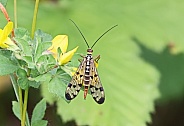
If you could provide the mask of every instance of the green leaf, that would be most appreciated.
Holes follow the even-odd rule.
[[[38,58],[43,55],[43,51],[44,52],[50,47],[52,43],[51,44],[52,38],[52,36],[48,34],[43,32],[44,31],[38,30],[35,32],[34,41],[34,47],[35,51],[34,58],[37,63]]]
[[[14,72],[18,69],[18,66],[16,65],[6,57],[2,55],[0,55],[0,76],[5,75],[7,75]]]
[[[84,33],[90,45],[94,42],[91,42],[100,35],[107,29],[114,24],[118,24],[118,27],[110,32],[102,38],[94,48],[94,55],[99,54],[101,55],[98,71],[103,85],[105,89],[106,98],[103,111],[97,110],[102,116],[108,117],[107,120],[98,120],[95,114],[88,117],[83,110],[79,117],[73,115],[74,111],[67,108],[66,112],[60,111],[60,115],[64,117],[65,121],[71,119],[75,119],[77,123],[84,121],[83,123],[94,126],[93,125],[95,121],[101,124],[113,123],[113,126],[119,126],[118,123],[124,122],[124,126],[130,125],[143,126],[150,116],[148,114],[154,110],[150,106],[154,105],[154,101],[158,96],[158,88],[161,88],[162,97],[164,94],[164,99],[168,102],[172,99],[183,99],[183,77],[182,59],[179,55],[171,54],[169,51],[170,58],[164,57],[165,49],[170,42],[173,42],[176,53],[184,51],[183,36],[184,31],[183,24],[184,20],[183,15],[184,7],[183,9],[184,2],[180,0],[171,1],[165,0],[154,1],[142,0],[120,0],[112,1],[98,0],[90,1],[81,0],[77,1],[72,1],[72,6],[61,12],[61,8],[54,8],[47,5],[42,7],[39,12],[40,14],[40,20],[39,27],[43,27],[48,32],[52,32],[53,35],[63,32],[69,34],[70,48],[77,45],[81,46],[79,52],[86,53],[86,46],[84,46],[83,40],[79,33],[75,28],[68,20],[68,17],[72,15],[76,19],[73,19]],[[78,95],[71,103],[69,106],[75,101],[81,102],[80,105],[84,103],[89,108],[94,111],[99,107],[92,101],[90,105],[85,102],[91,99],[90,95],[85,101]],[[153,55],[144,56],[146,52],[141,49],[139,45],[132,40],[132,36],[136,36],[147,49],[153,52]],[[32,12],[26,9],[34,6],[28,2],[22,2],[23,6],[21,6],[24,11],[20,11],[20,14],[28,17],[30,16],[24,14]],[[30,23],[30,18],[24,18],[18,22],[27,27]],[[129,101],[136,106],[138,101],[147,106],[148,107],[143,107],[139,106],[135,109],[128,105]],[[71,106],[78,112],[79,105]],[[141,92],[137,98],[134,92]],[[135,116],[134,113],[139,110],[139,116]],[[134,124],[138,120],[143,122],[140,124]],[[13,11],[13,1],[10,7]],[[167,67],[168,61],[170,62],[168,69]],[[123,103],[118,99],[124,99]],[[113,118],[118,119],[113,122]],[[145,90],[144,94],[140,91]],[[105,2],[107,6],[103,6]],[[85,4],[85,6],[81,6],[81,4]],[[50,20],[54,19],[54,23]],[[174,90],[174,94],[170,89]],[[81,96],[84,92],[80,92]],[[67,117],[65,113],[69,113]],[[114,92],[111,95],[111,90]],[[87,112],[90,109],[85,109]],[[61,107],[64,105],[60,103]],[[112,105],[111,109],[108,108]],[[95,9],[98,6],[102,6]],[[62,16],[61,13],[65,13]]]
[[[39,74],[40,76],[40,74],[37,69],[33,68],[35,69],[31,69],[30,76],[30,77],[34,78],[38,76]]]
[[[58,100],[58,96],[57,98],[53,93],[50,93],[48,89],[48,84],[45,83],[41,85],[41,92],[44,97],[45,95],[44,99],[48,102],[46,103],[53,104],[55,103],[53,102]]]
[[[27,72],[23,69],[19,68],[16,73],[18,77],[19,78],[23,78],[27,77]]]
[[[47,72],[51,70],[49,69],[54,69],[55,64],[56,66],[56,61],[52,55],[44,55],[40,56],[37,62],[37,68],[38,70],[41,74]]]
[[[15,29],[14,30],[15,38],[23,39],[24,40],[29,42],[30,41],[31,41],[30,35],[27,29],[23,28],[17,28]]]
[[[17,82],[18,84],[21,88],[21,89],[25,89],[24,90],[28,88],[30,84],[31,80],[30,82],[27,77],[27,73],[24,69],[20,68],[19,68],[16,73],[16,74],[18,78]]]
[[[31,126],[47,126],[48,121],[44,120],[37,120],[39,121],[35,121]]]
[[[153,111],[154,100],[158,97],[158,86],[160,78],[162,75],[157,68],[145,60],[139,55],[141,51],[139,46],[133,41],[131,37],[134,36],[138,37],[146,47],[159,54],[169,41],[173,41],[181,51],[183,48],[183,31],[181,28],[183,20],[182,13],[182,8],[183,2],[174,1],[170,2],[165,0],[155,1],[149,1],[143,0],[139,1],[117,0],[116,2],[110,1],[104,6],[95,10],[92,8],[104,4],[105,0],[96,2],[92,1],[77,1],[73,3],[72,15],[76,15],[83,14],[78,18],[74,19],[81,30],[88,31],[83,33],[86,35],[87,40],[93,40],[103,33],[107,29],[112,25],[116,24],[120,25],[115,29],[114,29],[101,39],[94,48],[94,55],[99,53],[102,59],[99,62],[99,66],[98,71],[103,85],[105,89],[106,100],[103,106],[97,106],[89,95],[86,101],[83,100],[83,92],[81,91],[79,96],[78,96],[68,105],[67,103],[64,108],[62,103],[57,105],[62,109],[59,112],[66,122],[71,119],[75,119],[78,125],[82,124],[93,125],[97,124],[108,125],[118,126],[121,125],[125,126],[130,125],[142,126],[146,125],[145,122],[149,121],[150,117],[149,113]],[[70,26],[70,22],[65,26],[66,21],[63,15],[61,19],[56,21],[58,27],[62,28],[64,32],[68,33],[70,37],[70,41],[73,45],[71,46],[81,45],[79,52],[85,53],[86,48],[81,41],[83,41],[78,34],[78,31],[73,31],[75,27]],[[60,29],[53,28],[53,34],[59,34]],[[85,111],[89,111],[90,107],[90,113],[95,113],[87,117]],[[87,106],[82,110],[78,110],[79,106]],[[51,17],[56,17],[61,14],[54,15],[50,12]],[[80,7],[81,2],[84,2],[86,6]],[[48,22],[46,16],[44,16],[42,20]],[[83,20],[84,16],[91,20]],[[46,24],[40,24],[43,28]],[[46,11],[41,13],[46,15]],[[97,30],[93,30],[95,25]],[[51,28],[47,27],[49,32]],[[63,111],[62,107],[67,110]],[[80,117],[76,115],[80,113]],[[173,8],[173,5],[178,8]],[[66,106],[71,106],[71,109]],[[87,11],[81,11],[83,10],[89,10]],[[92,101],[86,104],[90,100]],[[90,45],[94,42],[91,42]],[[85,27],[81,27],[85,25]],[[101,115],[99,119],[99,115]]]
[[[29,87],[28,80],[26,77],[24,78],[18,78],[17,82],[18,84],[21,88],[21,89],[25,89],[24,90],[28,88]]]
[[[66,88],[66,84],[64,83],[63,82],[59,77],[54,77],[48,84],[48,88],[49,92],[50,92],[57,95],[58,96],[64,98],[64,93]]]
[[[62,70],[59,70],[57,73],[51,80],[48,84],[48,88],[49,92],[50,92],[64,99],[65,99],[65,94],[64,96],[66,88],[66,87],[69,82],[69,81],[71,78],[67,73]]]
[[[28,81],[28,85],[35,88],[39,88],[39,87],[41,83],[40,82],[32,81]]]
[[[51,80],[52,74],[48,73],[42,75],[40,75],[33,79],[36,81],[39,82],[49,82]]]
[[[72,15],[78,15],[82,13],[80,18],[73,19],[78,25],[80,29],[86,31],[84,34],[89,42],[97,38],[113,25],[118,24],[118,27],[114,29],[104,36],[95,46],[93,56],[100,54],[101,58],[99,62],[98,72],[104,88],[106,99],[103,105],[97,105],[89,94],[86,100],[83,99],[83,91],[80,91],[79,95],[68,105],[65,101],[60,100],[58,103],[58,113],[61,115],[64,122],[75,119],[77,125],[108,126],[146,126],[146,123],[151,121],[150,113],[154,111],[154,100],[159,97],[158,84],[161,76],[158,70],[152,65],[145,60],[142,59],[139,55],[141,51],[138,45],[132,40],[132,36],[135,36],[144,41],[142,43],[155,51],[161,51],[162,48],[169,39],[165,39],[167,34],[173,40],[172,30],[177,24],[173,24],[173,28],[169,24],[174,22],[169,19],[175,19],[169,14],[168,9],[174,2],[168,3],[166,0],[162,1],[152,1],[152,2],[144,0],[139,1],[117,0],[116,2],[112,1],[108,1],[107,5],[99,8],[94,11],[94,7],[104,4],[105,0],[100,1],[94,0],[97,2],[91,1],[73,1],[74,8]],[[70,35],[69,44],[74,44],[70,46],[72,47],[77,45],[81,45],[79,52],[86,53],[86,48],[83,43],[81,43],[82,39],[79,35],[79,31],[73,31],[75,27],[70,27],[63,25],[68,21],[63,20],[64,16],[63,15],[62,20],[58,21],[57,26],[64,27],[64,31]],[[89,18],[91,20],[82,20],[84,16]],[[83,7],[79,6],[82,2],[86,4]],[[170,21],[167,26],[165,25],[168,19]],[[86,112],[91,114],[90,116],[86,116]],[[94,31],[94,26],[99,26],[97,27]],[[56,35],[59,31],[54,31]],[[182,39],[177,43],[182,43]],[[182,49],[184,46],[179,44]],[[183,36],[181,30],[180,36]],[[176,11],[174,14],[179,15]],[[166,3],[168,7],[164,7]],[[167,15],[163,12],[167,11]],[[89,45],[93,45],[92,41]],[[172,13],[175,9],[172,8]],[[183,25],[180,22],[180,27]],[[179,27],[174,29],[179,29]],[[70,26],[70,23],[67,24]],[[85,27],[83,27],[85,23]],[[82,11],[87,10],[89,11]]]
[[[35,51],[35,57],[34,55],[35,61],[36,62],[37,62],[39,58],[43,55],[43,52],[47,50],[51,45],[51,42],[41,42],[43,43],[38,43],[38,45]]]
[[[149,115],[144,111],[148,110],[153,111],[155,106],[151,102],[153,98],[158,97],[158,91],[152,88],[153,85],[149,84],[155,83],[157,84],[158,82],[155,82],[154,77],[158,76],[156,71],[153,68],[152,70],[148,64],[141,65],[143,64],[138,58],[136,67],[131,61],[127,62],[127,61],[121,64],[118,63],[117,66],[124,66],[124,74],[118,75],[121,70],[115,66],[111,66],[111,68],[115,69],[117,73],[114,73],[111,77],[113,76],[113,78],[107,78],[111,72],[109,71],[110,69],[104,69],[103,74],[99,77],[101,77],[102,84],[105,90],[106,100],[104,104],[99,106],[93,99],[90,94],[85,101],[83,98],[83,91],[80,91],[79,95],[75,99],[71,101],[70,105],[69,105],[63,101],[58,101],[58,113],[62,114],[62,118],[64,121],[71,120],[74,118],[77,120],[77,125],[83,125],[87,124],[92,125],[97,125],[101,122],[104,122],[100,125],[104,126],[109,125],[117,125],[115,126],[123,125],[127,125],[128,122],[134,125],[143,125],[145,120],[150,121]],[[118,83],[114,83],[114,78],[114,77],[119,80],[121,79],[122,81]],[[81,114],[87,111],[89,114],[90,112],[90,117],[88,117],[84,114]],[[131,75],[134,80],[127,80],[127,77]],[[77,108],[74,106],[84,106],[81,108]],[[81,113],[80,116],[78,116],[78,113]],[[103,65],[105,68],[105,62]],[[141,74],[143,76],[137,76]],[[142,69],[144,65],[144,70]],[[152,76],[154,78],[149,78]],[[132,71],[129,70],[132,69]]]
[[[5,7],[6,7],[8,0],[0,0],[0,3]]]
[[[35,36],[34,36],[37,40],[38,38],[41,39],[41,42],[45,42],[52,41],[52,36],[51,35],[44,32],[39,29],[35,32]]]
[[[9,59],[13,58],[12,57],[12,51],[8,50],[0,49],[0,55],[2,55],[8,58]]]
[[[32,56],[23,56],[22,59],[28,64],[28,68],[30,68],[34,69],[35,68],[35,64],[33,60]]]
[[[39,123],[40,125],[41,126],[43,125],[44,126],[45,123],[46,122],[41,119],[44,117],[46,108],[46,100],[42,99],[39,103],[38,102],[33,111],[33,113],[31,121],[31,126],[33,126],[34,123],[34,126],[38,125]]]
[[[20,120],[20,104],[16,101],[12,101],[12,109],[15,116]]]
[[[32,56],[32,49],[30,45],[29,46],[29,42],[21,38],[15,38],[15,40],[22,50],[22,52],[21,52],[23,56]]]

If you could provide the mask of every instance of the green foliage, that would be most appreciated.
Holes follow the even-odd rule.
[[[51,36],[47,34],[42,32],[39,30],[35,33],[35,37],[34,40],[31,40],[30,36],[27,30],[22,28],[19,28],[15,29],[15,35],[16,37],[14,38],[17,43],[21,49],[20,54],[21,59],[25,61],[28,65],[28,68],[35,69],[36,66],[38,70],[41,74],[42,73],[46,72],[47,66],[53,64],[55,65],[55,61],[53,57],[51,56],[43,55],[42,53],[48,49],[51,45]],[[40,66],[44,68],[41,69],[39,68]],[[49,59],[48,61],[46,60]],[[44,62],[44,67],[43,65]],[[44,36],[44,40],[43,38]],[[48,63],[45,63],[46,62]]]
[[[39,103],[38,102],[33,111],[33,112],[31,120],[31,126],[47,126],[47,122],[48,123],[46,120],[42,120],[45,114],[46,106],[46,102],[43,98]],[[20,117],[20,103],[15,101],[12,102],[12,107],[13,113],[14,113],[16,117],[20,119],[21,115]]]
[[[43,98],[39,103],[38,102],[33,111],[32,119],[31,120],[31,126],[47,126],[47,121],[46,120],[42,120],[43,116],[44,118],[46,107],[46,102]]]
[[[16,101],[12,101],[12,110],[15,116],[20,120],[21,120],[20,107],[20,103]],[[30,123],[26,122],[26,126],[29,126],[29,124]],[[26,118],[27,118],[27,117],[26,116]]]
[[[22,28],[19,28],[15,29],[15,35],[16,37],[14,39],[17,43],[21,50],[14,55],[18,58],[19,67],[20,66],[22,67],[17,70],[18,81],[17,82],[22,89],[26,89],[30,86],[36,88],[38,88],[40,84],[40,82],[39,81],[35,81],[34,78],[49,71],[49,69],[55,65],[56,63],[54,58],[50,55],[43,55],[42,53],[48,49],[51,44],[51,39],[50,35],[47,34],[42,32],[39,30],[34,34],[36,34],[34,40],[31,39],[30,36],[29,32],[26,29]],[[20,61],[25,61],[23,62]],[[44,36],[44,40],[43,38]]]
[[[149,113],[154,112],[154,100],[159,97],[158,87],[160,76],[159,71],[153,66],[143,60],[139,55],[141,51],[136,43],[132,39],[133,36],[143,39],[145,32],[140,31],[145,29],[144,24],[149,28],[149,24],[145,24],[145,18],[140,14],[144,15],[145,10],[140,7],[148,3],[144,0],[137,5],[136,2],[126,1],[116,1],[117,3],[108,1],[105,7],[101,7],[94,10],[94,8],[98,7],[104,4],[105,1],[85,1],[84,0],[73,2],[72,13],[69,13],[69,17],[75,21],[88,40],[94,40],[106,30],[114,24],[118,24],[118,27],[102,38],[94,48],[94,57],[98,52],[101,56],[98,71],[101,78],[102,84],[104,87],[106,96],[106,100],[104,104],[100,106],[95,103],[90,95],[88,95],[87,100],[83,100],[83,91],[69,104],[68,104],[61,100],[57,102],[58,108],[58,112],[64,121],[75,119],[78,125],[109,125],[118,126],[120,125],[125,126],[129,125],[144,126],[146,123],[151,121]],[[66,15],[58,16],[56,12],[52,19],[59,17],[53,22],[57,22],[59,28],[54,30],[55,34],[56,34],[62,29],[71,36],[70,41],[75,45],[81,46],[78,52],[86,53],[86,46],[83,41],[82,38],[74,26],[68,20]],[[53,97],[50,97],[49,93],[44,90],[43,94],[49,102],[53,102]],[[151,42],[155,42],[151,37],[147,38],[144,38]],[[67,25],[62,25],[62,22],[66,22]],[[74,15],[80,15],[77,19]],[[86,116],[86,113],[90,113],[90,116]],[[94,42],[89,42],[90,46]],[[81,4],[86,5],[81,7]],[[44,15],[44,12],[39,12]],[[43,15],[43,20],[45,20]],[[149,18],[152,18],[148,15]],[[158,47],[159,50],[161,47]]]
[[[20,106],[19,102],[15,101],[12,101],[12,108],[13,112],[18,119],[20,120],[21,119],[20,110]]]
[[[5,62],[10,59],[14,59],[13,61],[17,63],[17,69],[16,74],[17,78],[17,82],[13,82],[18,84],[18,86],[26,92],[29,87],[31,87],[38,88],[42,82],[48,85],[48,90],[55,95],[56,95],[65,99],[64,96],[66,85],[69,82],[70,78],[69,74],[67,72],[71,72],[69,70],[65,73],[64,68],[66,69],[71,67],[67,66],[63,66],[61,67],[57,65],[56,61],[52,55],[50,54],[45,53],[47,50],[51,45],[51,36],[39,30],[34,34],[36,34],[34,40],[30,39],[29,34],[25,29],[19,28],[20,29],[16,29],[15,35],[18,36],[14,38],[14,39],[17,44],[20,48],[20,50],[16,51],[12,54],[7,51],[1,51],[2,56],[4,63]],[[31,126],[46,126],[48,122],[45,120],[41,120],[44,116],[46,108],[46,102],[47,101],[43,100],[38,103],[33,111],[33,114],[31,122]],[[19,102],[23,102],[21,101],[17,102],[13,102],[13,112],[22,122],[24,114],[20,114],[20,110],[22,109]],[[20,96],[21,94],[17,97],[18,101]],[[3,56],[4,52],[7,55]],[[27,124],[30,121],[26,121]],[[10,62],[8,65],[11,66]],[[2,66],[2,62],[0,62]],[[25,102],[24,100],[24,104],[26,104]],[[18,91],[17,88],[16,91]]]
[[[88,124],[89,125],[103,125],[124,126],[131,125],[142,126],[146,125],[145,122],[150,122],[150,117],[149,113],[154,111],[154,100],[159,97],[158,88],[160,88],[162,98],[159,101],[166,103],[170,100],[177,98],[183,99],[183,69],[182,65],[183,59],[183,31],[183,7],[184,3],[179,0],[173,1],[162,0],[158,1],[146,1],[148,0],[132,1],[127,0],[107,1],[103,0],[99,1],[90,1],[80,0],[78,1],[73,1],[67,9],[59,8],[53,9],[55,6],[43,4],[39,7],[43,8],[39,12],[40,16],[37,26],[45,31],[50,32],[55,35],[63,32],[69,35],[71,43],[73,43],[73,47],[79,44],[80,48],[78,52],[86,53],[86,46],[75,27],[68,21],[69,17],[75,21],[83,32],[88,40],[94,40],[113,24],[118,24],[118,27],[102,38],[94,48],[94,54],[100,54],[101,58],[99,62],[99,66],[98,70],[103,85],[105,89],[106,99],[105,103],[102,106],[96,105],[90,95],[87,98],[87,100],[83,100],[83,91],[69,104],[61,100],[57,103],[58,107],[58,112],[62,117],[64,121],[75,119],[78,125]],[[49,83],[42,85],[42,88],[43,95],[49,103],[53,103],[57,98],[53,96],[53,93],[62,97],[66,85],[57,78],[53,76],[57,71],[56,69],[50,73],[44,74],[34,78],[37,81],[45,81]],[[21,6],[26,11],[21,11],[20,14],[25,16],[24,20],[20,20],[20,23],[27,27],[31,20],[23,13],[28,13],[27,8],[32,7],[29,2],[22,1]],[[172,53],[167,46],[169,42],[173,42],[176,50],[176,54]],[[41,53],[36,54],[35,60],[40,62],[45,60],[45,57],[40,57]],[[44,73],[48,67],[46,66],[42,67],[38,67],[38,72]],[[31,57],[24,60],[27,62],[32,62]],[[42,48],[35,44],[35,48]],[[35,52],[43,52],[38,50]],[[52,96],[49,92],[48,91],[52,92]],[[64,10],[62,14],[61,10]],[[89,43],[91,45],[93,41]]]
[[[48,88],[49,92],[50,92],[57,95],[58,96],[64,99],[65,99],[65,93],[66,87],[69,82],[71,78],[65,71],[61,70],[59,71],[58,71],[50,81],[48,84]]]
[[[43,82],[49,82],[51,80],[52,74],[50,73],[45,73],[47,74],[40,75],[35,78],[34,78],[36,82],[40,82],[38,81]]]
[[[33,19],[32,32],[33,33],[35,32],[35,35],[30,35],[27,29],[23,28],[17,28],[17,22],[15,21],[15,30],[13,27],[13,22],[8,23],[3,30],[1,28],[0,45],[1,48],[0,53],[0,75],[5,75],[10,74],[11,79],[16,97],[18,102],[14,101],[12,103],[12,109],[16,117],[20,119],[22,126],[26,125],[30,126],[29,118],[27,114],[27,108],[29,89],[30,87],[39,88],[41,82],[48,84],[48,90],[55,95],[59,96],[64,98],[64,92],[66,87],[66,83],[68,83],[70,78],[69,74],[71,74],[73,67],[67,66],[67,63],[73,55],[76,50],[75,49],[72,53],[68,53],[67,57],[62,58],[65,64],[61,66],[60,59],[55,59],[53,55],[60,55],[53,51],[61,47],[53,44],[53,43],[58,41],[52,41],[52,36],[39,30],[35,31],[36,21],[37,14],[36,13],[38,9],[38,2],[36,2],[35,7],[35,11]],[[33,111],[31,122],[31,126],[46,126],[48,122],[45,120],[41,120],[44,116],[46,108],[46,100],[41,100],[36,106]],[[1,5],[1,10],[4,14],[6,19],[10,20],[8,14]],[[67,48],[68,43],[61,45]],[[14,2],[15,11],[17,7],[16,2]],[[17,12],[13,13],[15,14],[15,20],[16,20],[17,16]],[[7,1],[0,1],[5,5]],[[22,92],[24,92],[24,102],[23,100],[23,96]],[[59,84],[61,80],[61,86]],[[52,44],[52,49],[50,48]],[[62,54],[60,57],[64,55]],[[34,36],[34,38],[31,37]],[[57,84],[57,86],[54,85]]]
[[[50,10],[51,19],[59,25],[56,29],[53,24],[54,34],[57,34],[62,29],[69,34],[70,38],[74,45],[80,45],[79,51],[84,53],[86,49],[82,39],[79,34],[67,19],[69,17],[73,19],[79,26],[86,36],[87,40],[93,40],[111,25],[118,24],[118,28],[114,30],[104,37],[94,48],[94,53],[99,53],[101,56],[99,67],[99,73],[107,95],[110,91],[110,97],[114,97],[111,94],[111,90],[119,90],[115,91],[119,97],[124,95],[124,91],[136,97],[133,104],[137,104],[136,99],[139,99],[134,92],[130,90],[132,85],[139,85],[138,91],[142,99],[150,93],[150,101],[158,97],[158,90],[155,88],[159,88],[162,96],[159,101],[167,103],[171,100],[178,99],[183,99],[183,72],[182,61],[183,63],[182,53],[184,48],[183,43],[184,40],[183,35],[183,23],[184,19],[182,13],[184,12],[183,7],[184,3],[179,0],[173,1],[162,0],[158,1],[149,1],[145,0],[137,1],[122,0],[112,1],[87,1],[82,0],[73,2],[70,12],[68,16],[64,15],[58,16],[62,13],[56,13],[57,10],[54,11]],[[165,50],[170,42],[174,43],[177,54],[172,54],[172,52]],[[51,32],[52,28],[47,27],[45,28],[43,23],[41,20],[39,26]],[[46,16],[46,12],[39,12],[43,15],[42,19],[47,25],[50,22],[45,22]],[[114,106],[120,102],[116,100],[115,99],[110,103]],[[145,109],[145,113],[153,110],[141,107],[136,110]],[[135,37],[140,40],[140,44],[131,38]],[[123,106],[131,96],[127,96],[127,99],[123,103],[119,103]],[[142,50],[139,44],[143,45],[147,50]],[[76,116],[75,118],[78,122],[83,120]],[[125,89],[122,91],[119,89],[121,88],[115,86],[116,84]],[[141,93],[144,86],[147,93]],[[151,103],[145,102],[145,105],[152,106]],[[65,118],[65,113],[61,112],[62,117]],[[105,2],[107,6],[101,7]],[[133,112],[127,115],[133,116]],[[125,110],[121,106],[121,111]],[[80,100],[79,96],[75,99]],[[74,108],[78,109],[77,104]],[[66,25],[61,22],[67,22]],[[128,113],[131,109],[127,109]],[[82,3],[85,6],[81,6]],[[56,15],[52,15],[53,12]],[[69,118],[65,119],[69,121]],[[53,19],[57,18],[57,20]]]
[[[14,72],[18,69],[17,65],[14,63],[9,59],[5,56],[4,57],[3,53],[0,53],[0,67],[1,65],[0,70],[0,76],[5,75],[6,75],[10,74]]]
[[[47,123],[49,123],[45,120],[40,120],[35,122],[30,126],[47,126]]]

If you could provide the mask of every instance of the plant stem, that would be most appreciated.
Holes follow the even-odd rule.
[[[5,17],[8,22],[10,21],[10,19],[6,10],[4,6],[0,3],[0,8],[3,13]]]
[[[21,122],[21,126],[24,126],[24,124],[22,120],[23,120],[23,116],[22,109],[23,111],[22,104],[22,90],[20,86],[18,86],[19,99],[20,109],[20,114],[21,118],[20,116]],[[13,27],[17,28],[17,2],[18,1],[14,0],[14,22],[15,26]]]
[[[22,123],[21,121],[22,126],[25,126],[25,122],[26,116],[27,107],[28,99],[29,87],[25,90],[24,95],[24,99],[23,110],[22,119]],[[34,38],[34,34],[36,25],[36,22],[38,10],[39,0],[36,0],[34,12],[33,18],[32,27],[31,37]],[[29,76],[30,72],[30,69],[28,69],[28,71],[27,75]]]
[[[17,28],[17,0],[14,0],[14,20],[15,28]]]
[[[36,0],[34,12],[32,26],[32,30],[31,37],[34,38],[34,34],[36,26],[37,15],[38,11],[39,0]]]
[[[28,97],[29,88],[27,88],[24,93],[24,100],[23,109],[22,120],[22,124],[20,125],[25,126],[26,114],[27,109]]]
[[[21,126],[24,126],[23,119],[23,114],[22,109],[23,111],[22,102],[22,90],[19,85],[19,98],[20,110],[21,122]]]
[[[19,95],[20,97],[19,91],[19,87],[14,76],[14,74],[10,74],[10,78],[13,86],[13,88],[18,102],[23,103],[21,102],[20,101],[20,99]],[[26,112],[26,125],[29,126],[30,126],[28,115]],[[21,108],[20,112],[22,110]],[[22,98],[22,95],[21,96]]]

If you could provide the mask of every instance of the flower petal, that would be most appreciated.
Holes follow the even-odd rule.
[[[60,55],[59,64],[60,65],[61,65],[65,64],[69,62],[76,51],[78,47],[78,46],[72,50],[68,52],[63,54],[64,55]]]
[[[3,31],[4,30],[0,29],[0,37],[1,35]]]
[[[12,40],[9,38],[7,36],[6,40],[0,42],[0,47],[3,48],[8,48],[9,46],[5,43],[8,41],[10,40],[8,39]]]
[[[68,36],[66,35],[57,35],[52,41],[52,46],[47,49],[47,53],[48,52],[53,55],[53,56],[57,61],[57,57],[58,53],[57,50],[58,52],[58,48],[60,48],[63,54],[64,53],[65,53],[67,49],[68,45]]]
[[[13,28],[13,22],[8,22],[8,23],[4,28],[1,35],[0,40],[1,42],[5,41],[6,38],[7,40],[8,35],[12,32]]]
[[[3,31],[4,30],[0,29],[0,48],[3,43],[3,41],[1,41]]]
[[[64,53],[65,53],[67,49],[68,45],[68,36],[66,35],[57,35],[52,41],[52,46],[47,50],[52,50],[50,51],[56,54],[57,54],[57,50],[59,46],[60,48],[63,54]]]
[[[58,35],[58,37],[60,40],[59,46],[63,54],[64,53],[65,53],[68,47],[68,36],[66,35]]]

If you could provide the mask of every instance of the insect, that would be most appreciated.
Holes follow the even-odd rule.
[[[92,49],[99,39],[112,29],[118,25],[116,25],[114,26],[109,29],[98,38],[91,47],[89,45],[84,36],[78,27],[75,23],[75,22],[71,20],[74,24],[82,36],[88,48],[87,50],[87,54],[86,56],[82,56],[83,59],[78,61],[80,61],[80,64],[72,79],[68,85],[65,92],[65,96],[67,100],[71,100],[75,98],[78,94],[82,86],[84,87],[84,98],[85,100],[89,89],[94,100],[99,104],[100,104],[104,103],[105,99],[105,94],[104,89],[102,85],[96,68],[95,63],[97,63],[100,58],[100,55],[99,55],[95,58],[92,57],[93,50]]]

